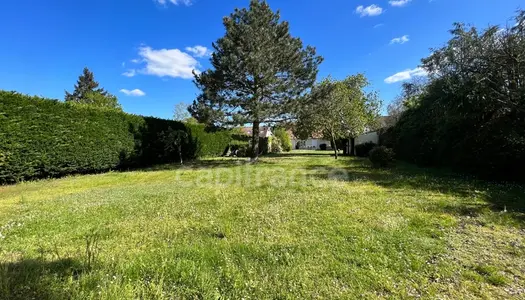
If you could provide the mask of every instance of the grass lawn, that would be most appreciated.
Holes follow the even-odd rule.
[[[101,299],[160,298],[247,299],[423,297],[428,298],[525,298],[525,187],[521,185],[489,183],[451,174],[400,164],[392,170],[372,170],[366,160],[343,157],[336,161],[328,152],[293,152],[289,154],[265,157],[256,165],[246,164],[245,160],[227,159],[204,160],[185,167],[163,166],[142,171],[109,173],[30,182],[0,188],[0,299]]]

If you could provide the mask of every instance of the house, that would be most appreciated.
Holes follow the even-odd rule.
[[[266,126],[261,126],[259,129],[259,137],[262,138],[267,138],[273,135],[273,134],[270,127]],[[253,128],[252,126],[248,126],[246,127],[241,127],[240,130],[245,134],[249,136],[252,136],[252,132]]]
[[[331,149],[331,142],[322,138],[322,135],[318,135],[314,134],[314,135],[306,140],[301,140],[292,135],[291,134],[292,145],[292,149],[305,149],[320,150],[322,144],[326,144],[326,149]],[[368,142],[372,142],[378,145],[379,139],[379,135],[377,131],[371,131],[361,135],[355,139],[355,145],[363,144]]]
[[[266,154],[270,152],[271,152],[271,147],[270,140],[269,138],[274,135],[273,134],[271,128],[268,126],[260,126],[259,129],[259,154]],[[248,126],[246,127],[241,127],[240,130],[243,133],[247,136],[252,137],[253,135],[253,128],[252,126]]]
[[[355,140],[355,146],[362,144],[369,143],[371,142],[377,145],[381,144],[380,143],[380,134],[387,128],[392,124],[392,116],[380,116],[378,120],[378,125],[376,129],[367,129],[364,134],[358,136]],[[350,152],[350,146],[348,143],[345,150],[346,153]]]
[[[320,145],[325,144],[327,145],[327,149],[331,148],[331,142],[327,140],[323,139],[322,133],[314,134],[306,140],[301,140],[294,136],[292,131],[290,129],[288,132],[291,138],[292,142],[292,149],[312,149],[319,150],[321,149]],[[377,130],[367,129],[364,134],[358,136],[355,140],[355,145],[358,145],[370,142],[377,144],[379,144],[379,132],[381,129]],[[389,116],[383,116],[379,118],[379,128],[384,128],[388,127]],[[346,146],[349,147],[349,145]]]
[[[322,135],[320,133],[314,134],[308,139],[306,140],[301,140],[296,137],[291,130],[288,130],[288,135],[289,133],[292,143],[292,149],[305,149],[320,150],[322,144],[326,144],[326,149],[330,149],[331,145],[330,141],[323,139]]]

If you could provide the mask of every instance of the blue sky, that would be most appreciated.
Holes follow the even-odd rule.
[[[9,90],[63,100],[65,90],[71,91],[84,66],[89,67],[102,86],[118,97],[126,112],[168,118],[172,118],[174,106],[179,102],[191,103],[198,92],[190,77],[192,69],[203,70],[209,67],[208,54],[212,43],[223,34],[222,18],[232,12],[234,8],[247,6],[250,0],[92,0],[88,1],[49,0],[45,1],[1,1],[0,35],[4,44],[0,49],[0,89]],[[438,47],[447,41],[452,23],[458,21],[484,27],[489,24],[505,25],[523,0],[324,0],[268,0],[273,9],[280,9],[282,18],[290,22],[292,34],[301,38],[305,44],[314,45],[325,60],[320,67],[319,79],[329,75],[339,78],[360,72],[365,73],[386,104],[399,93],[401,80],[422,73],[416,69],[422,57],[427,56],[431,47]]]

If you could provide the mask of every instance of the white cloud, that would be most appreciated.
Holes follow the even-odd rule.
[[[413,0],[392,0],[390,1],[389,2],[389,3],[391,6],[400,7],[404,6]]]
[[[428,72],[422,68],[418,67],[414,69],[408,69],[401,72],[399,72],[385,79],[384,82],[388,84],[396,83],[397,82],[409,80],[414,77],[426,77],[428,74]]]
[[[161,5],[166,5],[168,2],[173,4],[176,5],[183,5],[188,6],[192,5],[193,1],[194,0],[155,0],[153,1]]]
[[[390,44],[403,44],[409,41],[410,40],[408,35],[404,35],[401,37],[395,38],[390,41]]]
[[[193,47],[187,47],[184,49],[188,52],[193,53],[193,56],[201,58],[199,57],[209,56],[211,55],[211,51],[207,48],[203,46],[197,45]]]
[[[139,59],[138,59],[132,59],[131,62],[136,64],[141,62],[140,61]]]
[[[193,71],[200,74],[200,72],[197,68],[199,65],[198,61],[193,57],[187,53],[183,52],[178,49],[162,49],[156,50],[146,46],[139,48],[139,55],[141,59],[146,65],[144,69],[139,70],[140,73],[162,77],[167,76],[177,78],[189,79],[193,78]]]
[[[134,69],[130,69],[126,71],[127,72],[122,73],[122,75],[128,77],[132,77],[136,75],[136,70]]]
[[[380,7],[374,4],[371,5],[365,8],[363,5],[358,6],[356,9],[356,13],[360,14],[361,17],[370,16],[377,16],[382,14],[383,13],[383,9]]]
[[[139,89],[129,90],[125,89],[121,89],[120,91],[128,96],[136,96],[138,97],[147,95],[143,92],[143,91]]]
[[[376,29],[385,25],[382,23],[378,23],[380,24],[377,24],[372,28]]]

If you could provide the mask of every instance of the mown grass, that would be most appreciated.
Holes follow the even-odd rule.
[[[400,164],[392,170],[371,169],[366,160],[345,157],[336,161],[326,152],[294,152],[290,154],[265,157],[256,166],[234,159],[216,159],[197,162],[185,167],[165,166],[140,171],[81,176],[24,183],[0,188],[0,299],[108,299],[153,298],[253,299],[421,297],[428,298],[523,298],[525,294],[525,188],[519,185],[484,182],[452,174]]]

